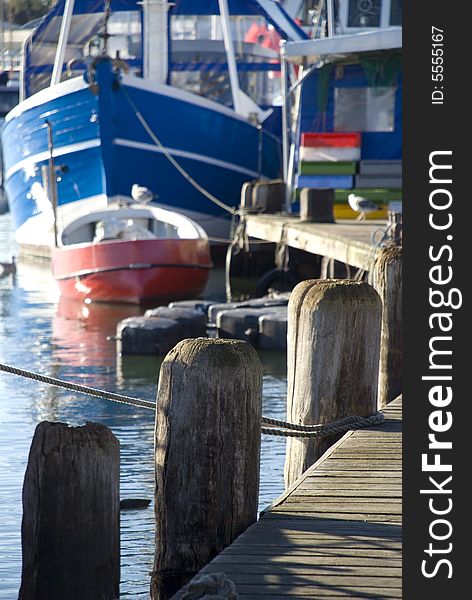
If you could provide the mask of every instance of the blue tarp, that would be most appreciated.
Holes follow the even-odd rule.
[[[367,77],[364,68],[360,64],[344,65],[340,73],[333,69],[329,77],[325,115],[320,115],[320,103],[324,94],[320,94],[318,82],[323,75],[319,70],[315,70],[303,83],[301,114],[301,132],[318,131],[334,131],[334,91],[336,87],[353,88],[369,87],[373,84]],[[361,155],[362,159],[375,159],[382,160],[402,158],[402,75],[400,69],[394,83],[396,87],[395,98],[394,128],[393,132],[362,132],[362,142]]]
[[[294,40],[294,31],[300,40],[309,39],[305,33],[287,14],[279,3],[271,0],[274,5],[274,11],[280,15],[280,22],[276,23],[257,0],[228,0],[228,8],[231,15],[238,16],[263,16],[271,23],[284,39]],[[219,15],[220,13],[218,0],[176,0],[175,5],[169,9],[169,15]],[[291,30],[284,31],[283,21],[286,19],[289,21]]]

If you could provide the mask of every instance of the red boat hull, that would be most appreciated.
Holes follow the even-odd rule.
[[[202,292],[207,282],[211,261],[208,240],[199,238],[194,240],[168,239],[126,241],[118,240],[103,241],[99,243],[87,243],[53,249],[52,258],[53,273],[65,298],[103,302],[124,302],[136,304],[146,303],[150,301],[166,301],[193,297]]]

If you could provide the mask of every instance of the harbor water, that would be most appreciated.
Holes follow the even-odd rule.
[[[138,307],[74,303],[61,299],[47,263],[20,262],[16,277],[7,276],[0,279],[0,362],[59,378],[152,401],[156,396],[159,362],[157,358],[116,357],[115,342],[106,340],[115,333],[116,323],[125,317],[143,313]],[[40,421],[59,421],[80,426],[89,420],[109,426],[120,441],[121,455],[121,498],[153,498],[153,438],[154,416],[152,411],[77,394],[0,372],[0,600],[12,600],[17,597],[21,575],[21,547],[22,487],[29,449],[35,428]],[[152,567],[154,536],[153,503],[145,510],[121,511],[121,598],[149,598],[149,573]],[[260,508],[268,504],[283,491],[283,467],[286,441],[282,438],[262,436]],[[285,355],[267,353],[261,355],[264,367],[263,414],[285,419],[286,375]],[[0,261],[9,260],[17,251],[14,241],[10,215],[0,215]],[[224,274],[215,269],[205,292],[205,297],[224,301]]]

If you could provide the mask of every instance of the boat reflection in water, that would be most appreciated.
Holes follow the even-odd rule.
[[[128,317],[142,315],[144,309],[135,305],[110,303],[86,303],[60,297],[57,307],[57,312],[53,320],[53,333],[54,357],[62,366],[61,373],[66,373],[76,381],[79,377],[82,384],[97,387],[103,385],[105,389],[110,389],[111,378],[116,374],[115,386],[129,396],[129,389],[124,389],[126,384],[138,388],[143,385],[147,386],[152,385],[157,387],[157,379],[162,357],[149,356],[120,356],[116,351],[116,343],[114,339],[118,322]],[[93,364],[93,373],[88,367]]]
[[[61,296],[57,306],[57,312],[53,322],[53,342],[55,347],[54,354],[61,364],[76,367],[92,365],[96,367],[113,367],[115,363],[115,341],[106,338],[114,337],[116,332],[116,326],[119,321],[128,317],[141,315],[142,311],[138,306],[129,304],[85,303],[80,300],[67,299]]]

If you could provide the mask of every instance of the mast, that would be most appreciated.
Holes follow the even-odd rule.
[[[144,78],[160,83],[166,83],[168,74],[168,15],[169,3],[165,0],[144,0],[142,3],[143,8],[144,50],[144,70],[143,74]]]
[[[69,35],[75,0],[66,0],[57,47],[56,53],[50,85],[60,84],[66,49]]]
[[[236,113],[250,119],[251,115],[256,117],[260,123],[273,111],[271,109],[264,111],[240,88],[236,57],[231,29],[230,16],[227,0],[218,0],[219,7],[222,25],[223,38],[226,54],[228,66],[228,70],[234,110]]]
[[[234,109],[238,114],[243,114],[243,107],[240,98],[240,90],[238,73],[237,69],[236,58],[230,25],[229,10],[227,0],[218,0],[221,19],[224,43],[227,57],[229,77]]]
[[[333,0],[327,0],[327,17],[328,33],[328,37],[333,37],[336,35],[335,28],[335,17],[334,4]]]

